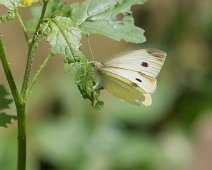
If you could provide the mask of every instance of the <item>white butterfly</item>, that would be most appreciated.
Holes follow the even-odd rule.
[[[95,69],[95,74],[97,79],[97,83],[93,89],[96,90],[106,89],[109,92],[115,96],[129,103],[139,105],[143,104],[148,107],[152,102],[151,95],[155,90],[157,86],[157,82],[156,78],[159,73],[164,62],[166,57],[166,53],[155,49],[141,49],[119,54],[113,58],[103,63],[97,62],[90,62]]]

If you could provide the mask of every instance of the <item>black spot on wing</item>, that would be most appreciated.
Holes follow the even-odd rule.
[[[131,86],[135,87],[139,87],[139,85],[137,83],[131,82]],[[142,80],[138,78],[136,78],[136,82],[137,80],[140,84],[142,81]]]
[[[142,80],[138,78],[135,79],[139,82],[142,82]]]
[[[142,61],[141,66],[146,67],[148,67],[148,63],[147,62],[143,62]]]

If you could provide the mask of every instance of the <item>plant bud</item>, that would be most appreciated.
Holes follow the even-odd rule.
[[[24,5],[22,6],[27,7],[31,5],[32,4],[32,0],[21,0],[21,5]]]

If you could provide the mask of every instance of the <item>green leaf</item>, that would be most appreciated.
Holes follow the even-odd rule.
[[[7,14],[0,16],[0,23],[12,20],[16,17],[16,13],[15,10],[8,10]]]
[[[19,0],[0,0],[0,5],[3,5],[8,8],[8,10],[7,14],[5,14],[1,16],[0,17],[0,23],[3,22],[9,21],[15,18],[16,16],[16,9],[18,6],[20,2]]]
[[[11,124],[12,120],[17,120],[17,117],[12,115],[8,115],[4,113],[0,113],[0,127],[7,127],[7,124]]]
[[[48,18],[52,18],[58,16],[68,16],[70,14],[70,10],[69,8],[65,6],[66,5],[58,0],[51,0],[53,1],[49,1],[45,16]]]
[[[72,4],[71,9],[72,9],[71,18],[82,30],[85,34],[94,33],[101,34],[118,41],[123,40],[127,42],[137,43],[141,43],[145,41],[144,30],[134,25],[134,20],[130,9],[132,5],[137,4],[142,4],[147,0],[100,0],[88,0],[86,1]]]
[[[65,59],[65,71],[67,72],[71,70],[74,75],[75,79],[75,82],[81,94],[84,99],[88,99],[90,100],[93,107],[97,109],[101,108],[102,104],[104,103],[98,100],[99,94],[99,92],[96,92],[92,89],[95,83],[92,74],[92,68],[88,63],[87,59],[86,58],[81,52],[79,49],[80,45],[81,35],[80,29],[74,25],[70,18],[58,16],[57,17],[47,20],[46,21],[46,22],[41,25],[41,29],[39,30],[39,34],[46,38],[49,43],[51,44],[52,48],[52,50],[51,50],[53,54],[58,54],[62,55]]]
[[[69,16],[70,10],[70,9],[65,6],[64,3],[63,3],[58,0],[50,0],[48,4],[45,15],[45,18],[53,18],[57,16]],[[42,8],[40,6],[36,6],[36,7],[31,8],[32,17],[33,18],[28,21],[25,22],[25,25],[27,29],[27,31],[32,32],[34,32],[38,23],[41,13]]]
[[[76,22],[79,26],[80,25],[87,20],[89,20],[90,17],[95,16],[108,10],[109,9],[113,8],[120,0],[87,0],[80,3],[73,3],[71,6],[72,11],[71,16],[71,17],[75,23]]]
[[[9,108],[9,104],[13,101],[10,99],[6,98],[9,93],[7,92],[3,85],[0,85],[0,110],[4,109]]]
[[[81,52],[79,56],[80,58],[80,62],[70,63],[67,61],[66,60],[65,67],[65,72],[72,71],[72,74],[73,72],[75,78],[75,82],[83,98],[91,101],[91,105],[96,109],[101,109],[103,105],[103,102],[98,99],[99,97],[100,92],[98,91],[93,91],[93,87],[95,84],[95,82],[93,76],[93,69],[90,64],[89,65],[87,59]]]
[[[9,94],[6,90],[3,85],[0,85],[0,110],[9,108],[9,104],[13,101],[12,100],[7,98],[8,93]],[[7,127],[7,124],[11,123],[12,119],[16,120],[16,116],[8,115],[7,115],[4,113],[0,113],[0,127]]]
[[[78,58],[79,49],[81,37],[81,33],[79,28],[75,26],[71,20],[70,18],[64,17],[57,16],[57,17],[47,20],[46,22],[42,24],[41,29],[43,29],[42,31],[46,32],[47,37],[46,37],[48,42],[51,44],[52,48],[52,50],[51,50],[53,54],[61,54],[64,58],[69,60],[70,62],[74,62],[78,60],[77,58]]]
[[[79,49],[81,37],[81,33],[79,29],[74,25],[70,18],[62,17],[58,16],[54,18],[53,18],[42,24],[41,28],[41,32],[45,32],[44,34],[46,35],[47,41],[51,44],[52,48],[52,50],[51,50],[53,54],[60,54],[64,57],[66,62],[65,65],[65,70],[66,72],[70,70],[70,69],[73,71],[75,79],[75,83],[77,84],[78,88],[80,91],[83,98],[88,99],[90,100],[93,107],[95,108],[99,108],[101,107],[103,103],[102,102],[98,100],[99,92],[96,92],[92,90],[93,87],[95,83],[94,82],[93,77],[91,74],[92,69],[90,65],[88,63],[85,57],[80,51]]]

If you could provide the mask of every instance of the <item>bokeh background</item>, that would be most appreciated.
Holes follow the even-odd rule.
[[[72,75],[63,73],[63,57],[55,57],[48,66],[30,95],[27,117],[27,146],[28,150],[27,157],[27,170],[212,170],[212,164],[212,44],[212,0],[206,0],[156,0],[149,0],[145,5],[132,7],[136,25],[145,29],[146,42],[142,44],[131,44],[123,42],[116,42],[105,37],[94,35],[90,36],[91,44],[96,60],[102,61],[119,52],[142,48],[156,48],[167,52],[167,58],[158,79],[158,87],[153,97],[153,104],[149,107],[138,107],[122,102],[106,92],[102,92],[101,97],[105,104],[102,110],[98,111],[93,110],[88,101],[82,99],[78,90],[73,81]],[[0,24],[0,30],[3,35],[11,67],[17,82],[21,83],[26,59],[26,45],[20,26],[16,20],[6,23]],[[16,141],[16,121],[7,128],[0,128],[0,170],[11,170],[16,169],[17,150]],[[37,68],[49,51],[49,45],[43,44],[36,53],[34,70]],[[20,12],[24,19],[30,19],[29,9],[22,8]],[[92,58],[88,49],[86,38],[82,43],[82,48],[89,58]],[[2,67],[0,67],[0,82],[7,86]],[[10,114],[15,114],[14,104],[11,106]],[[6,10],[1,6],[0,12],[1,14]],[[68,5],[73,1],[66,1]]]

